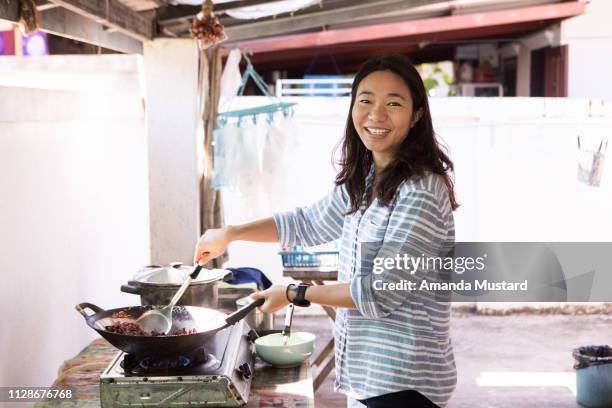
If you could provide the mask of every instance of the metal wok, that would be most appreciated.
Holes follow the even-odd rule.
[[[158,306],[137,306],[105,310],[95,305],[88,303],[82,303],[74,307],[84,317],[88,326],[95,330],[104,338],[115,347],[127,353],[143,357],[172,355],[187,353],[200,347],[212,336],[217,332],[236,323],[242,319],[255,308],[262,305],[264,300],[259,299],[229,315],[223,313],[213,309],[191,306],[177,306],[173,309],[171,332],[182,329],[196,329],[197,333],[184,335],[166,336],[140,336],[120,334],[106,330],[106,327],[117,323],[128,322],[134,323],[139,316],[146,311]],[[95,313],[88,315],[84,309],[90,309]],[[112,317],[121,312],[121,317]]]

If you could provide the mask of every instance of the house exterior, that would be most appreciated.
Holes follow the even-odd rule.
[[[80,301],[90,300],[110,308],[128,303],[118,287],[146,263],[190,262],[194,244],[200,232],[200,184],[203,139],[198,90],[198,49],[186,30],[198,7],[166,4],[163,0],[108,0],[110,14],[85,0],[58,0],[42,4],[40,26],[48,35],[49,56],[28,58],[0,56],[0,151],[3,179],[0,218],[5,229],[1,269],[13,275],[0,291],[7,304],[20,306],[26,297],[34,309],[45,308],[49,324],[41,328],[38,315],[22,309],[7,322],[14,330],[38,335],[6,338],[1,354],[6,366],[22,369],[2,374],[2,384],[47,384],[55,375],[57,366],[95,336],[72,309]],[[224,17],[229,40],[221,45],[229,50],[235,45],[253,50],[253,65],[271,84],[273,77],[302,78],[309,65],[313,74],[352,74],[364,59],[382,52],[404,52],[420,63],[450,61],[459,69],[464,61],[473,64],[470,84],[482,84],[475,79],[501,84],[504,94],[519,99],[437,98],[432,104],[437,130],[450,144],[457,164],[461,207],[456,217],[462,240],[518,240],[527,236],[521,226],[531,226],[529,240],[551,240],[555,238],[610,241],[609,209],[610,159],[599,190],[576,182],[575,133],[592,130],[599,139],[610,127],[612,50],[611,2],[606,0],[578,1],[508,1],[500,8],[496,1],[458,1],[454,9],[445,2],[422,9],[424,1],[409,1],[407,10],[399,10],[388,1],[334,1],[335,7],[308,10],[244,24]],[[308,171],[300,192],[308,202],[327,190],[333,175],[328,153],[342,132],[342,121],[348,105],[347,97],[302,100],[297,116],[306,132],[295,163]],[[236,245],[233,262],[259,266],[281,281],[281,268],[276,245],[255,248]],[[241,221],[245,211],[230,195],[226,201],[228,222]],[[15,2],[0,2],[0,20],[18,22]],[[17,38],[11,24],[1,38]],[[43,268],[32,268],[32,256],[45,263]],[[69,49],[84,55],[59,56]],[[307,153],[320,153],[315,164]],[[40,338],[45,339],[45,351],[39,350]],[[534,201],[515,199],[524,193]],[[568,97],[535,99],[528,96]],[[13,54],[23,48],[12,44]],[[111,52],[129,55],[94,55]],[[253,103],[246,97],[240,103]]]

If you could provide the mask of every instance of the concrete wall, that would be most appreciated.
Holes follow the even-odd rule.
[[[0,153],[0,271],[2,278],[0,289],[0,307],[3,311],[0,339],[0,386],[48,386],[55,377],[62,361],[75,355],[81,348],[98,335],[86,326],[83,319],[74,309],[75,304],[86,301],[108,308],[138,303],[137,297],[119,292],[119,286],[149,261],[149,230],[147,164],[144,113],[138,82],[138,65],[135,57],[128,56],[90,57],[50,57],[44,60],[0,58]],[[46,89],[9,87],[15,67],[24,67],[31,81],[19,83]],[[69,90],[62,90],[61,82],[68,71],[72,80],[64,83]],[[75,83],[84,84],[82,88],[76,88]]]
[[[192,40],[159,40],[146,47],[144,57],[114,55],[96,56],[55,56],[40,58],[0,58],[0,246],[0,270],[5,283],[0,289],[1,308],[8,311],[0,337],[0,386],[46,386],[55,378],[62,361],[71,357],[96,336],[74,309],[75,304],[86,301],[110,308],[140,303],[137,296],[120,293],[119,286],[146,264],[176,261],[190,262],[199,232],[198,154],[197,113],[197,53]]]
[[[199,236],[199,195],[198,160],[203,150],[199,147],[196,128],[199,115],[197,104],[197,52],[195,44],[191,39],[158,39],[144,46],[144,75],[145,81],[147,130],[149,142],[148,154],[150,165],[149,171],[150,197],[151,261],[155,264],[167,264],[174,261],[192,264],[195,245]]]
[[[574,97],[612,99],[612,43],[612,26],[609,21],[612,16],[612,3],[608,0],[591,0],[585,14],[561,22],[561,43],[569,46],[569,60],[568,73],[569,77],[568,96]]]

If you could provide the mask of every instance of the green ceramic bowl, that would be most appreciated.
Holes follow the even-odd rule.
[[[258,338],[255,342],[256,351],[262,360],[274,366],[284,368],[294,367],[299,365],[311,355],[314,349],[315,334],[304,332],[291,332],[286,345],[284,347],[282,333],[275,333]]]

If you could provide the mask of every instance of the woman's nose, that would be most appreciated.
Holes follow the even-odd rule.
[[[387,114],[386,109],[385,110],[383,105],[374,104],[376,105],[372,105],[372,107],[368,114],[369,119],[376,121],[380,121],[386,119]]]

